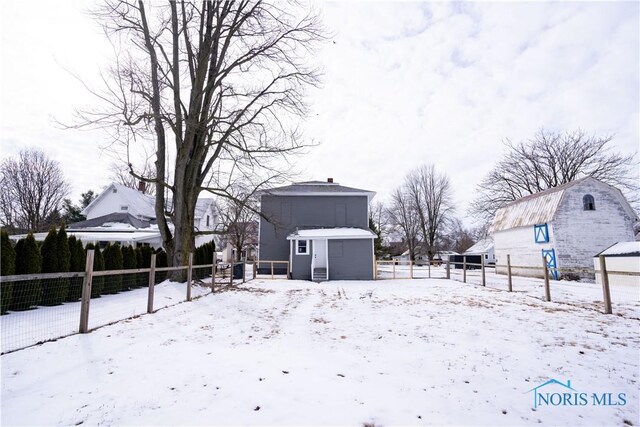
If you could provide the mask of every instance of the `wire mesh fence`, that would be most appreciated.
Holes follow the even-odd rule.
[[[231,269],[214,268],[213,264],[174,267],[150,268],[110,271],[92,271],[92,259],[87,265],[87,271],[80,273],[59,273],[0,277],[0,295],[2,299],[2,315],[0,319],[1,332],[0,349],[3,354],[40,343],[57,339],[80,332],[85,332],[126,319],[149,313],[212,293],[217,288],[242,282],[242,277],[234,280]],[[155,267],[155,254],[150,265]]]
[[[83,273],[64,273],[62,274],[52,274],[16,276],[4,276],[0,285],[0,292],[2,299],[2,316],[0,320],[1,338],[0,343],[3,353],[61,337],[67,336],[78,332],[78,323],[80,312],[78,289],[82,289]]]
[[[605,261],[601,260],[602,264],[600,270],[585,268],[561,268],[549,267],[541,256],[539,267],[532,266],[502,265],[487,265],[483,263],[471,263],[464,259],[458,262],[446,262],[440,265],[422,265],[406,260],[376,261],[376,279],[402,279],[447,278],[461,282],[506,291],[519,292],[535,298],[604,312],[608,314],[612,314],[612,303],[616,308],[616,314],[635,319],[640,318],[640,274],[626,271],[607,270]],[[615,286],[608,286],[612,278],[617,278]],[[578,281],[579,278],[591,278],[587,281]],[[599,279],[594,283],[593,278]]]

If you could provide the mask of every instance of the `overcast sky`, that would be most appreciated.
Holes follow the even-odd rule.
[[[622,152],[638,151],[640,138],[640,11],[638,2],[576,3],[536,3],[318,2],[325,25],[334,35],[318,56],[324,69],[323,86],[310,92],[311,113],[305,125],[305,135],[320,144],[296,161],[304,179],[334,179],[342,184],[376,191],[383,201],[409,170],[427,162],[451,176],[460,217],[464,214],[478,184],[502,152],[505,137],[515,141],[528,138],[540,128],[557,131],[579,129],[596,134],[615,134],[615,147]],[[110,153],[103,149],[109,139],[99,131],[60,130],[53,119],[68,120],[75,109],[92,104],[92,98],[71,73],[97,85],[98,71],[108,65],[111,50],[98,25],[82,12],[93,3],[78,1],[54,1],[2,2],[2,93],[2,159],[29,145],[40,147],[61,163],[73,189],[74,200],[87,189],[100,189],[109,182]]]

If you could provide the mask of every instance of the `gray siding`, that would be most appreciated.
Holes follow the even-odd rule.
[[[373,239],[347,239],[341,240],[337,239],[328,241],[329,263],[329,280],[373,280]]]
[[[299,280],[311,280],[311,265],[313,246],[313,242],[309,240],[310,250],[310,255],[295,255],[295,245],[294,248],[292,258],[292,279]]]
[[[260,243],[259,256],[261,260],[289,260],[289,243],[285,238],[297,228],[348,227],[368,228],[368,203],[367,196],[285,196],[263,195],[261,199],[261,212],[270,220],[260,219]]]

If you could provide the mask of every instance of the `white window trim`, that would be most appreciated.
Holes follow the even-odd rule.
[[[295,245],[296,251],[296,255],[310,255],[310,248],[309,240],[305,240],[301,239],[300,240],[296,240]],[[299,242],[301,241],[305,241],[306,243],[306,252],[300,252]]]

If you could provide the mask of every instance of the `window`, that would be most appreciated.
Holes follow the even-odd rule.
[[[127,205],[123,205],[120,207],[121,211],[126,211],[128,210],[128,206]]]
[[[488,254],[484,254],[484,258],[487,259],[488,259]]]
[[[583,198],[583,209],[587,211],[591,211],[595,210],[595,201],[592,195],[588,194],[586,194]]]
[[[298,240],[296,246],[296,254],[299,255],[305,255],[309,254],[308,244],[308,240]]]
[[[548,225],[545,223],[546,224],[534,225],[534,233],[535,243],[547,243],[549,242],[549,238]]]
[[[210,225],[210,217],[208,214],[206,217],[206,226],[209,227]]]

